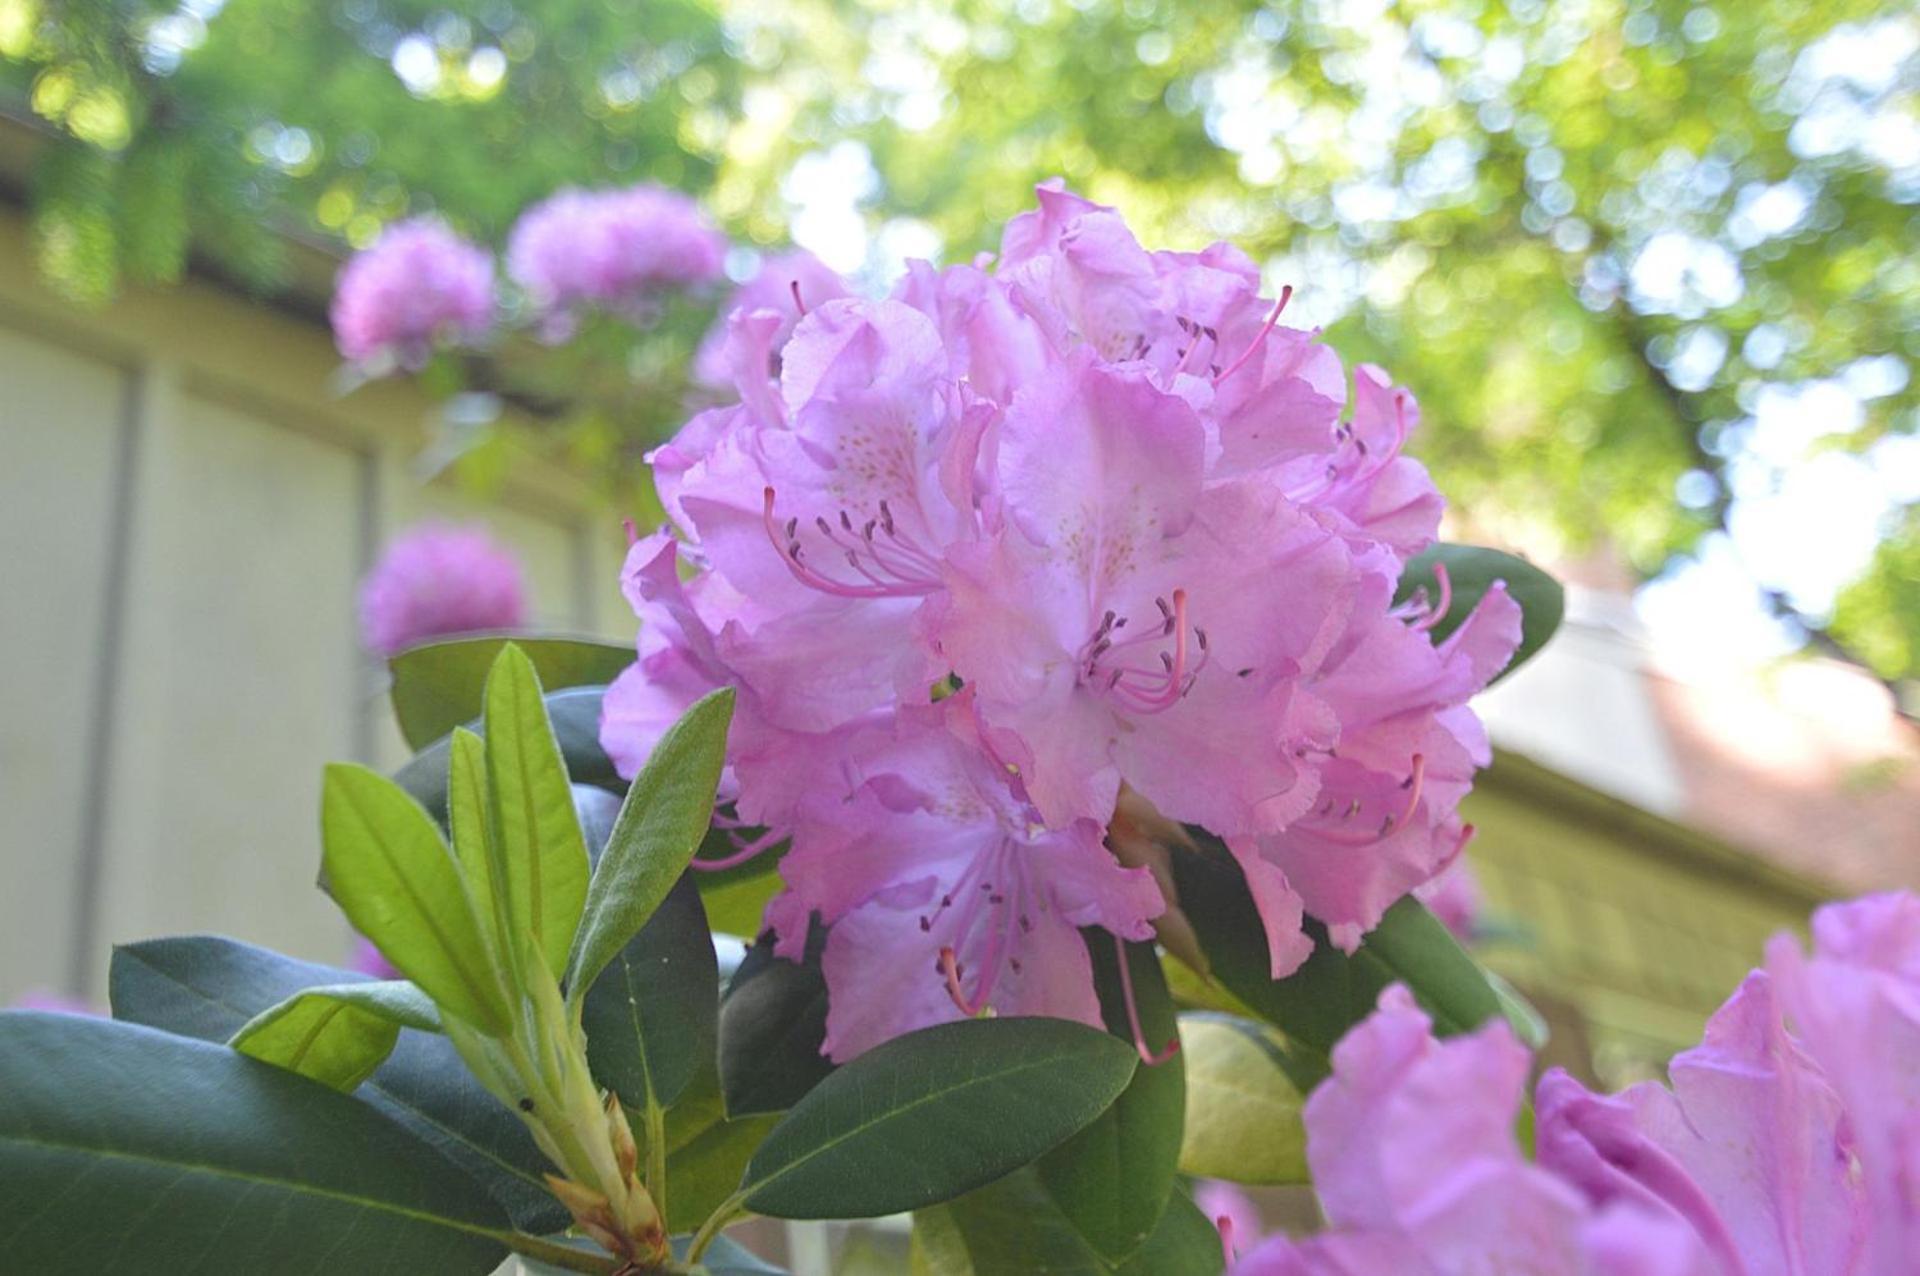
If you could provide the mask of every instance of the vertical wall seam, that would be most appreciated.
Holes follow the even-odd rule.
[[[352,751],[356,759],[367,766],[377,766],[377,715],[385,711],[385,664],[362,650],[359,640],[357,585],[371,570],[379,550],[382,489],[381,454],[377,447],[358,452],[360,476],[356,532],[356,589],[345,602],[353,616],[349,631],[354,635],[348,650],[350,685],[361,689],[353,725]]]
[[[143,363],[121,368],[121,394],[110,495],[106,562],[101,583],[103,597],[87,735],[87,755],[91,759],[92,783],[82,790],[79,841],[73,881],[72,946],[68,955],[67,992],[76,997],[90,997],[94,989],[104,886],[107,826],[116,776],[115,743],[128,612],[133,529],[135,525],[136,478],[140,459],[150,366]]]

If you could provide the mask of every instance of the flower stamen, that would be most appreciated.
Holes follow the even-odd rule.
[[[1177,1034],[1158,1052],[1152,1051],[1146,1044],[1138,1005],[1133,986],[1126,944],[1120,935],[1114,934],[1113,939],[1120,976],[1121,988],[1134,1044],[1140,1058],[1147,1066],[1157,1066],[1170,1060],[1179,1050],[1181,1044]]]

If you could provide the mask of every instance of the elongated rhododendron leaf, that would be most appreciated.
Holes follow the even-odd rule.
[[[237,1032],[229,1043],[243,1054],[306,1076],[343,1091],[352,1091],[378,1068],[396,1046],[401,1027],[437,1032],[441,1026],[433,1004],[417,987],[403,980],[329,985],[308,989],[258,1014]]]
[[[482,715],[485,681],[502,647],[509,641],[507,637],[476,637],[433,642],[406,650],[389,660],[392,681],[390,695],[401,735],[411,749],[420,750],[447,735],[454,727],[470,723]],[[547,691],[608,684],[635,659],[632,644],[617,644],[582,638],[515,636],[511,641],[529,657]]]

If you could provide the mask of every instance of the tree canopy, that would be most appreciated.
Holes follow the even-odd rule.
[[[1167,0],[956,0],[952,3],[700,0],[326,0],[0,0],[5,83],[67,139],[45,159],[36,203],[45,269],[77,296],[105,296],[119,278],[177,278],[189,245],[270,281],[277,224],[365,242],[385,219],[428,206],[497,243],[519,208],[560,185],[652,178],[702,193],[724,225],[748,242],[831,240],[852,222],[874,273],[898,251],[990,251],[998,225],[1049,175],[1123,209],[1145,239],[1183,248],[1230,237],[1297,292],[1290,321],[1315,320],[1417,391],[1426,417],[1418,448],[1473,531],[1563,558],[1602,548],[1646,577],[1713,538],[1735,546],[1769,603],[1791,622],[1896,680],[1920,676],[1920,404],[1910,371],[1920,348],[1920,21],[1909,8],[1868,3],[1422,0],[1183,5]]]

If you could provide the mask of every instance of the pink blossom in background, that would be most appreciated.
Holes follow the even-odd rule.
[[[404,976],[366,937],[355,935],[348,963],[348,969],[382,980],[403,980]]]
[[[1506,664],[1519,638],[1518,608],[1497,589],[1437,648],[1426,632],[1451,605],[1446,598],[1392,604],[1404,562],[1432,541],[1442,505],[1423,469],[1400,453],[1419,416],[1410,396],[1367,367],[1350,396],[1339,358],[1315,333],[1287,327],[1248,258],[1226,244],[1187,254],[1144,250],[1115,211],[1045,186],[1036,209],[1008,223],[999,260],[942,268],[915,262],[888,300],[830,297],[821,281],[781,298],[778,273],[751,284],[708,342],[738,401],[700,413],[649,459],[671,526],[633,547],[624,579],[641,624],[637,662],[606,696],[602,743],[627,775],[690,700],[720,684],[739,692],[723,796],[741,829],[741,856],[762,841],[792,840],[769,920],[783,952],[798,952],[813,918],[829,922],[830,1053],[841,1060],[898,1032],[987,1009],[1092,1018],[1094,1002],[1081,926],[1137,939],[1165,907],[1151,881],[1121,869],[1102,842],[1123,787],[1167,818],[1205,826],[1235,849],[1266,923],[1275,974],[1291,972],[1311,948],[1301,924],[1310,911],[1351,946],[1395,900],[1451,865],[1466,837],[1456,809],[1488,749],[1466,700]]]
[[[572,313],[591,306],[630,314],[660,290],[704,283],[719,277],[727,243],[694,200],[680,192],[648,183],[620,189],[564,189],[524,212],[512,230],[507,251],[508,273],[549,322],[552,335],[563,336]]]
[[[436,218],[421,218],[389,225],[371,247],[356,254],[342,270],[331,305],[331,320],[338,348],[345,359],[366,363],[385,356],[406,367],[419,367],[438,340],[472,343],[483,336],[493,320],[494,272],[492,257],[483,249],[459,237]]]
[[[717,320],[703,339],[694,360],[695,379],[708,386],[732,388],[736,374],[730,343],[729,317],[737,312],[764,312],[778,317],[765,342],[766,354],[775,357],[790,338],[804,312],[851,293],[841,276],[808,251],[797,249],[764,257],[752,276],[739,286],[719,309]]]
[[[394,539],[359,586],[360,639],[367,650],[384,658],[431,639],[459,634],[524,628],[528,618],[527,592],[518,560],[483,529],[428,522],[416,525]]]
[[[101,1016],[104,1012],[87,1001],[66,994],[40,989],[33,989],[20,996],[12,1005],[13,1009],[86,1016]]]

